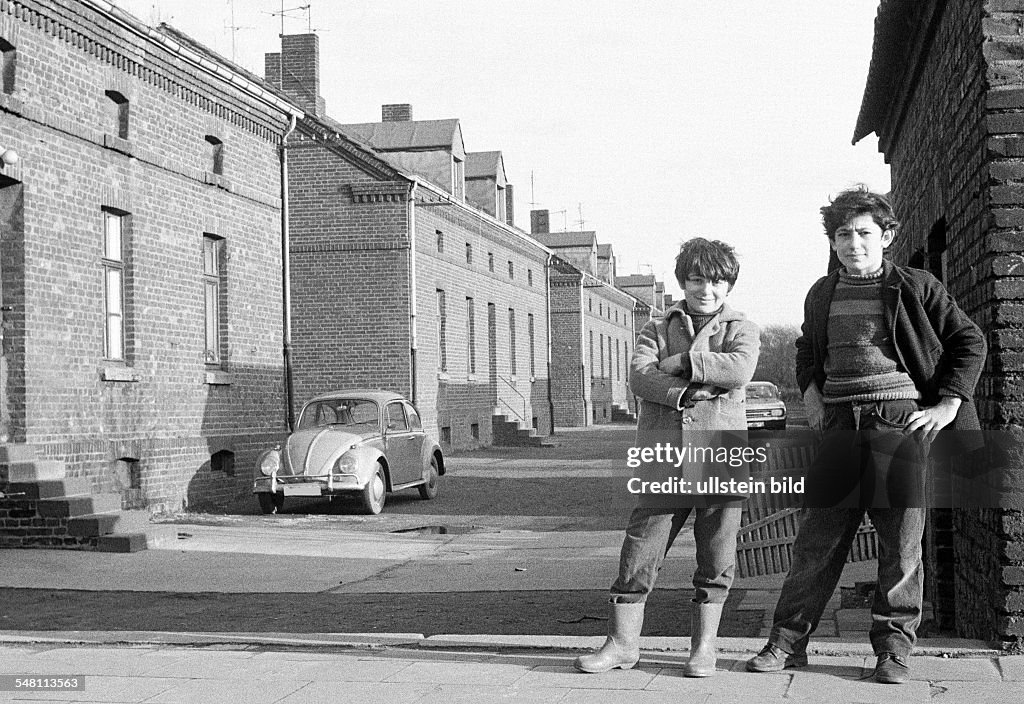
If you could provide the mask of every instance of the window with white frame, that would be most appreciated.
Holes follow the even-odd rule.
[[[439,370],[442,372],[447,372],[447,342],[446,337],[447,329],[446,306],[446,298],[445,291],[441,289],[436,289],[437,303],[438,336]]]
[[[223,299],[225,284],[223,267],[224,253],[224,239],[212,234],[204,234],[203,239],[204,326],[205,336],[205,363],[210,364],[219,364],[223,363]]]
[[[509,330],[510,352],[510,370],[513,377],[517,372],[516,337],[515,312],[513,308],[508,309]]]
[[[534,316],[531,312],[528,316],[529,355],[530,373],[531,378],[536,378],[535,348],[535,337]]]
[[[472,297],[466,297],[467,315],[467,346],[468,374],[472,375],[476,373],[475,342],[475,303]]]
[[[111,360],[125,361],[125,268],[124,248],[126,214],[110,210],[102,210],[104,235],[102,263],[104,282],[104,358]]]

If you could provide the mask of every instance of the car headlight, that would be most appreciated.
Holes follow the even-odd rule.
[[[356,473],[357,463],[357,459],[352,453],[346,453],[337,459],[332,470],[332,474],[352,474]]]
[[[783,416],[785,412],[781,409],[774,409],[771,411],[771,415],[775,417],[779,417]]]
[[[270,476],[280,470],[281,465],[280,452],[276,450],[270,450],[263,454],[258,462],[258,466],[261,473],[266,476]]]

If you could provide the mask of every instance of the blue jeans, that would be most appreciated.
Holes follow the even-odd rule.
[[[923,597],[922,540],[926,514],[921,507],[899,508],[879,507],[879,493],[868,484],[870,490],[859,496],[868,503],[855,507],[808,507],[803,510],[799,532],[793,548],[792,563],[776,608],[769,642],[790,653],[803,651],[837,585],[858,527],[866,510],[877,532],[878,548],[878,569],[870,638],[875,653],[891,652],[901,657],[908,657],[916,641],[916,630],[921,621]],[[878,467],[878,455],[893,457],[893,446],[900,446],[899,461],[882,468],[890,475],[885,483],[891,487],[907,484],[893,481],[893,467],[898,465],[900,473],[915,469],[922,477],[926,466],[926,448],[918,447],[916,456],[900,433],[897,417],[909,415],[917,406],[913,401],[878,402],[871,407],[860,408],[848,403],[829,410],[826,416],[829,430],[853,431],[861,447],[858,456],[868,476]],[[808,475],[817,474],[819,480],[830,469],[822,464],[825,453],[819,453]],[[915,487],[908,494],[917,492],[916,480],[908,482]]]
[[[615,603],[643,603],[652,590],[665,557],[689,514],[694,512],[697,568],[693,576],[695,593],[693,601],[699,603],[724,603],[734,577],[736,544],[742,509],[735,501],[706,508],[676,508],[636,507],[630,517],[620,555],[619,575],[611,587],[611,601]]]

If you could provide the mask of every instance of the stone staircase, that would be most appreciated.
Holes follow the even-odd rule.
[[[629,410],[628,405],[622,404],[613,404],[611,418],[611,422],[616,423],[626,423],[635,424],[637,420],[637,415]]]
[[[109,552],[135,552],[172,542],[177,538],[173,526],[151,524],[148,511],[127,511],[121,509],[121,495],[113,493],[92,494],[89,479],[67,476],[63,461],[38,459],[33,446],[21,444],[0,444],[0,548],[43,548],[104,551]]]
[[[497,408],[492,411],[492,444],[496,446],[513,447],[555,447],[554,443],[539,435],[536,430],[517,418],[511,418]]]

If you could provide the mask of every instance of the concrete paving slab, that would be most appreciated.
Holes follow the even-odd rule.
[[[340,659],[336,654],[325,658],[311,661],[277,659],[273,666],[275,671],[285,673],[288,678],[313,681],[348,682],[381,682],[385,680],[398,681],[392,679],[396,674],[414,664],[414,660],[400,660],[353,658]]]
[[[357,682],[347,683],[342,690],[337,682],[309,682],[300,689],[278,701],[278,704],[336,704],[340,701],[355,702],[362,704],[411,704],[420,700],[429,693],[438,689],[438,685],[411,683],[365,683]],[[237,701],[230,704],[238,704]]]
[[[18,701],[25,700],[29,701],[48,700],[68,702],[126,702],[131,703],[147,701],[181,684],[181,680],[135,677],[87,676],[84,690],[58,692],[46,691],[17,692]]]
[[[855,702],[859,704],[879,704],[898,703],[905,704],[930,701],[931,690],[927,682],[913,681],[900,685],[888,685],[876,683],[868,679],[847,679],[817,672],[806,672],[800,669],[785,671],[791,673],[792,681],[786,693],[787,701],[820,703],[825,701],[844,702]]]
[[[649,691],[634,691],[625,696],[616,697],[613,693],[601,690],[594,690],[570,690],[558,704],[609,704],[609,702],[628,702],[628,704],[705,704],[709,699],[709,695],[701,693],[688,695],[677,692]]]
[[[999,669],[1004,680],[1013,681],[1024,681],[1024,655],[1016,655],[1014,656],[1007,656],[999,657],[997,661]]]
[[[615,670],[610,672],[593,674],[582,673],[574,669],[570,663],[563,665],[536,667],[527,672],[517,681],[517,685],[522,688],[600,689],[607,690],[643,690],[654,678],[660,669],[649,671],[640,666],[630,670]]]
[[[273,680],[242,680],[190,679],[188,680],[176,680],[176,684],[147,700],[147,704],[237,704],[242,701],[248,704],[272,704],[305,687],[309,682],[298,680],[277,679]]]
[[[1024,682],[961,682],[937,681],[932,684],[932,696],[930,700],[933,704],[1007,704],[1024,701]]]
[[[519,688],[485,685],[440,685],[420,699],[415,704],[559,704],[564,701],[566,690],[556,688]]]
[[[911,677],[915,680],[935,681],[939,680],[976,682],[1001,680],[1002,676],[996,663],[993,659],[988,657],[976,658],[947,658],[932,656],[921,656],[915,655],[910,658]]]
[[[785,695],[791,679],[787,673],[767,674],[756,677],[748,673],[719,671],[713,677],[703,678],[689,678],[684,676],[681,668],[665,668],[660,671],[646,687],[646,690],[671,692],[681,695],[705,695],[730,693],[747,695],[749,701],[769,701],[773,699],[782,699]]]
[[[414,662],[387,679],[392,682],[408,682],[442,684],[458,684],[485,683],[495,685],[510,685],[519,681],[531,668],[521,664],[510,664],[499,662],[479,662],[475,663],[457,662]]]

